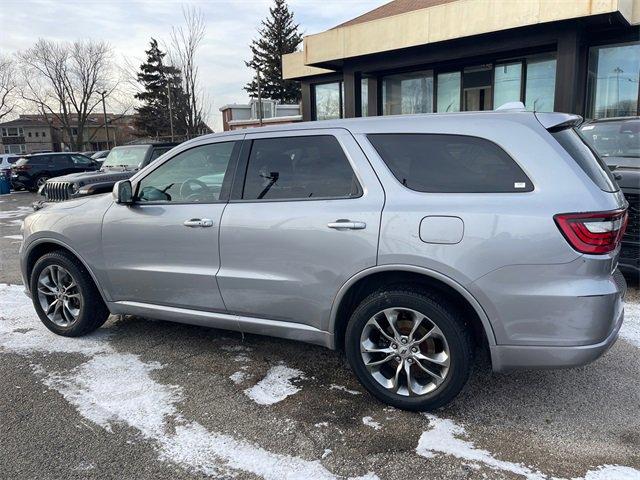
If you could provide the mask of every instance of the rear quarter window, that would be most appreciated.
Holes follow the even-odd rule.
[[[494,193],[529,192],[533,190],[533,184],[517,163],[500,147],[489,140],[469,136],[441,134],[372,134],[367,137],[398,181],[411,190],[422,192],[463,193]]]
[[[596,185],[602,190],[608,192],[614,192],[620,190],[611,172],[604,162],[594,150],[584,141],[583,137],[572,128],[565,128],[557,131],[551,131],[551,133],[556,140]]]

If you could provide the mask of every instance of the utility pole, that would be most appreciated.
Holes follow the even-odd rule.
[[[99,93],[102,95],[102,100],[104,119],[104,124],[106,136],[107,144],[107,150],[111,149],[110,148],[110,143],[109,132],[107,124],[107,117],[105,100],[105,96],[107,92],[108,91],[103,91]]]
[[[173,120],[172,105],[170,88],[170,84],[167,78],[167,92],[168,102],[169,112],[170,128],[171,140],[173,143],[174,139],[174,131]]]
[[[257,79],[257,83],[258,105],[258,109],[259,125],[262,126],[263,124],[262,97],[261,94],[260,73],[260,69],[256,67]]]

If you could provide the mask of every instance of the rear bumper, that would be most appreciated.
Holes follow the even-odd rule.
[[[593,362],[609,350],[616,341],[623,322],[625,310],[621,309],[610,334],[604,341],[591,345],[569,346],[556,347],[552,346],[512,346],[498,345],[490,347],[493,369],[496,372],[518,369],[570,368],[584,365]]]

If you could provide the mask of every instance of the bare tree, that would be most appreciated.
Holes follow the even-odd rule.
[[[183,86],[186,98],[187,109],[185,122],[188,136],[200,134],[204,123],[204,116],[207,110],[204,92],[200,85],[199,78],[199,70],[196,61],[197,52],[205,35],[206,27],[203,13],[200,9],[193,7],[183,7],[184,26],[172,27],[169,49],[169,58],[172,64],[182,72]]]
[[[0,56],[0,121],[5,117],[13,112],[16,106],[17,99],[15,94],[17,89],[15,70],[15,63],[11,57],[4,56]]]
[[[51,123],[63,129],[73,149],[83,150],[85,142],[85,129],[88,125],[90,116],[102,100],[102,93],[106,98],[114,93],[119,83],[111,61],[111,47],[105,42],[97,42],[88,40],[69,43],[39,39],[33,47],[19,53],[22,77],[22,97],[31,104]]]

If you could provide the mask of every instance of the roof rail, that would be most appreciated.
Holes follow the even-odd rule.
[[[503,104],[495,109],[495,111],[526,111],[525,106],[522,102],[516,101],[518,102],[508,102]]]

